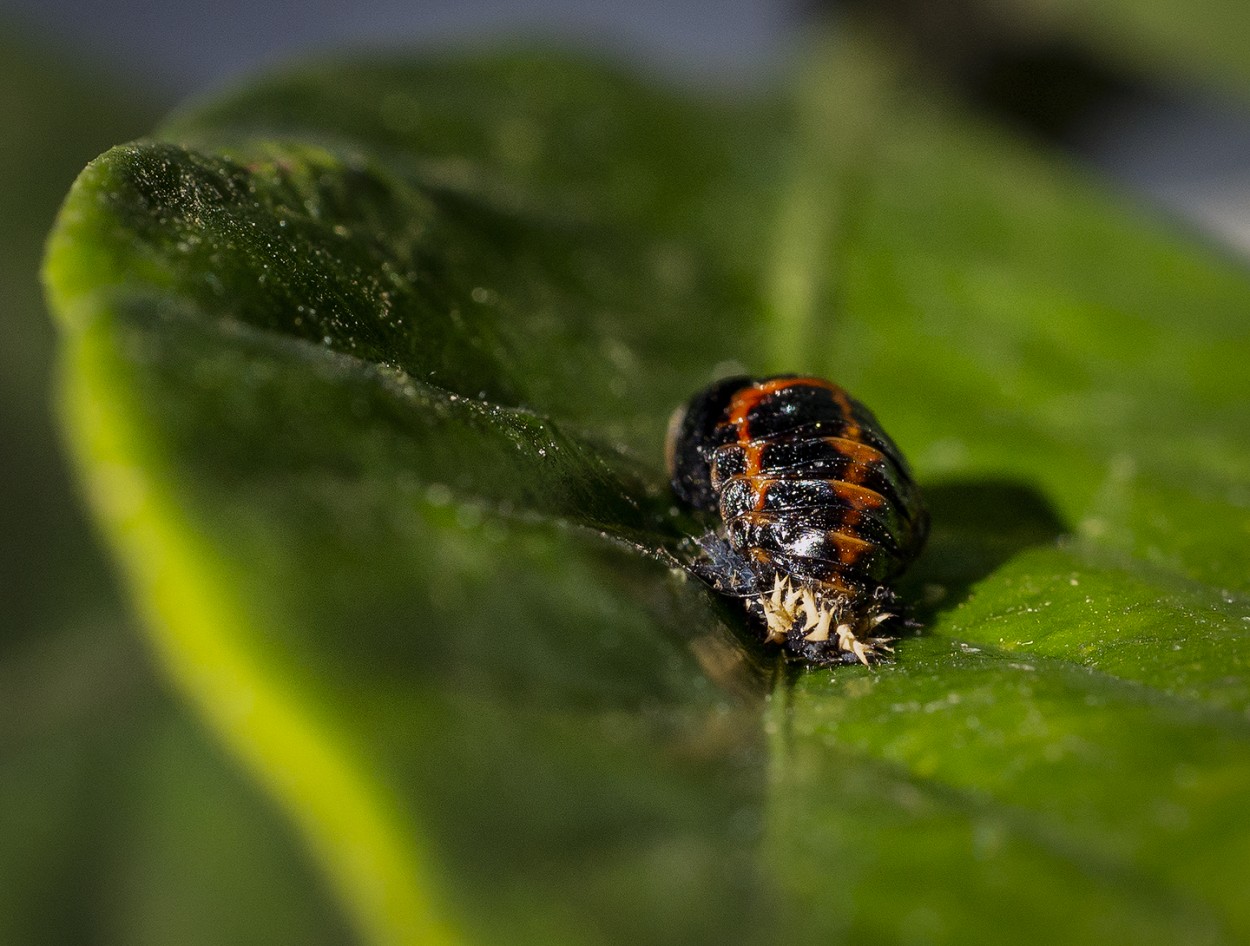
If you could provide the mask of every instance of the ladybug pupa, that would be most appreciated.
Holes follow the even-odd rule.
[[[904,457],[869,410],[836,384],[817,378],[785,375],[765,378],[733,377],[712,384],[674,413],[667,437],[667,458],[672,490],[685,506],[717,515],[718,525],[698,541],[703,553],[692,569],[720,592],[741,598],[762,624],[766,643],[781,645],[789,656],[817,665],[859,661],[867,665],[890,647],[889,622],[899,620],[897,600],[889,584],[917,557],[927,534],[928,516]]]

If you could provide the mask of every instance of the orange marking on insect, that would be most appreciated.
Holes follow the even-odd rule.
[[[869,468],[886,462],[886,457],[881,451],[867,444],[845,437],[824,437],[820,439],[854,464],[864,467]]]
[[[792,387],[816,387],[830,391],[843,409],[848,411],[849,405],[845,393],[839,387],[823,379],[811,377],[796,377],[792,378],[778,378],[752,384],[735,393],[730,403],[728,411],[728,422],[737,428],[739,444],[751,440],[748,417],[750,411],[768,397]]]
[[[863,476],[871,470],[886,467],[890,460],[882,451],[868,444],[838,436],[813,438],[829,446],[838,454],[849,461],[847,475],[854,476],[854,482],[860,482]],[[784,438],[792,437],[790,433],[768,435],[744,441],[735,440],[735,442],[726,446],[741,450],[746,460],[747,465],[753,467],[752,472],[758,472],[761,467],[763,451]],[[860,468],[852,471],[851,464]]]
[[[761,512],[765,507],[768,491],[771,484],[776,478],[766,478],[757,476],[753,485],[753,490],[755,498],[754,509]]]
[[[744,472],[747,477],[759,475],[766,441],[752,439],[749,427],[749,413],[768,397],[797,384],[830,388],[832,383],[814,378],[795,379],[777,379],[751,385],[735,393],[728,408],[728,421],[735,429],[737,442],[742,446],[744,454]],[[764,500],[762,495],[756,497],[756,509],[762,508]]]
[[[853,441],[861,434],[861,427],[854,421],[853,409],[848,396],[844,390],[835,387],[830,391],[840,410],[846,425],[843,431],[843,437]],[[847,467],[842,485],[855,486],[862,478],[866,468],[853,464]],[[853,528],[859,525],[861,507],[853,505],[844,518],[845,527]],[[844,564],[851,564],[859,557],[858,552],[848,560],[846,551],[839,549],[842,553],[841,559]],[[847,498],[843,492],[834,488],[843,498]],[[880,501],[878,494],[872,493]]]
[[[823,438],[842,454],[852,460],[841,480],[825,480],[835,493],[848,502],[850,508],[843,513],[842,525],[851,535],[861,522],[863,510],[879,508],[886,502],[880,494],[859,485],[871,463],[885,459],[880,452],[856,441],[862,429],[854,419],[853,407],[849,397],[839,386],[820,378],[798,377],[774,379],[751,385],[735,393],[728,407],[728,423],[735,428],[736,440],[744,453],[744,472],[731,478],[752,481],[755,511],[764,511],[769,481],[776,478],[760,479],[764,453],[769,438],[752,438],[750,428],[750,413],[769,397],[794,387],[813,387],[828,391],[838,408],[845,426],[840,437]],[[862,556],[862,552],[839,545],[839,557],[844,564],[851,565]]]
[[[840,564],[848,566],[854,565],[865,554],[874,548],[873,544],[857,537],[843,532],[830,532],[829,534],[834,545],[838,550]]]
[[[752,444],[744,446],[743,452],[744,456],[744,470],[746,474],[751,476],[758,475],[762,467],[762,460],[764,449],[764,444],[760,442],[753,442]]]
[[[885,505],[885,499],[881,494],[848,478],[844,480],[824,480],[839,497],[851,504],[851,511],[857,511],[864,509],[876,509]]]
[[[814,534],[823,534],[837,547],[840,561],[850,564],[863,555],[874,551],[878,548],[877,544],[861,537],[852,532],[843,531],[849,525],[845,516],[840,527],[820,533],[810,530]],[[735,516],[733,521],[741,521],[757,527],[763,525],[784,521],[784,513],[765,511],[748,511]],[[752,552],[759,561],[767,561],[767,556],[757,555],[761,550],[753,547]]]
[[[861,432],[861,428],[854,419],[853,408],[849,397],[843,389],[835,385],[828,385],[834,400],[842,413],[843,418],[847,426],[844,430],[843,436],[848,439],[855,440]]]
[[[750,440],[750,436],[745,433],[746,417],[760,401],[790,387],[822,387],[827,391],[833,391],[835,397],[840,393],[845,398],[845,393],[839,386],[818,377],[776,377],[768,381],[758,381],[737,392],[729,403],[729,422],[742,432],[741,440]]]
[[[816,479],[808,477],[801,478],[759,474],[742,473],[731,476],[724,480],[721,487],[722,490],[731,483],[742,482],[747,484],[754,498],[754,508],[758,511],[764,511],[766,494],[772,485],[778,482],[796,482],[825,483],[835,495],[847,502],[850,507],[847,513],[868,509],[877,509],[886,505],[886,498],[871,488],[841,479]]]

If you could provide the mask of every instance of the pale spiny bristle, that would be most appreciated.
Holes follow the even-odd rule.
[[[759,596],[755,603],[764,617],[767,643],[784,644],[796,630],[801,634],[801,641],[813,644],[831,643],[830,651],[851,654],[867,667],[883,651],[891,651],[891,638],[872,635],[871,631],[896,615],[875,608],[866,614],[853,614],[852,603],[844,594],[826,594],[820,589],[804,584],[796,584],[787,576],[777,575],[770,593]],[[874,604],[883,605],[885,600]]]

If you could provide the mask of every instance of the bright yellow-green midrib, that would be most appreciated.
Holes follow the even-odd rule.
[[[364,941],[381,944],[459,944],[464,940],[439,912],[428,884],[433,868],[414,842],[413,831],[338,731],[313,708],[294,682],[266,672],[253,643],[262,638],[213,550],[195,535],[154,456],[159,453],[138,429],[120,361],[110,345],[106,326],[98,324],[65,337],[62,409],[90,501],[122,565],[132,593],[169,674],[219,733],[291,814],[333,882]]]

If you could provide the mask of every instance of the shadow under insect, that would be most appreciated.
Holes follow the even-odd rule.
[[[912,603],[911,614],[922,626],[930,623],[936,615],[964,601],[973,585],[995,572],[1001,565],[1028,548],[1051,544],[1069,530],[1047,498],[1033,486],[1007,479],[979,478],[924,485],[923,491],[930,518],[930,533],[923,553],[895,585],[902,599]]]

